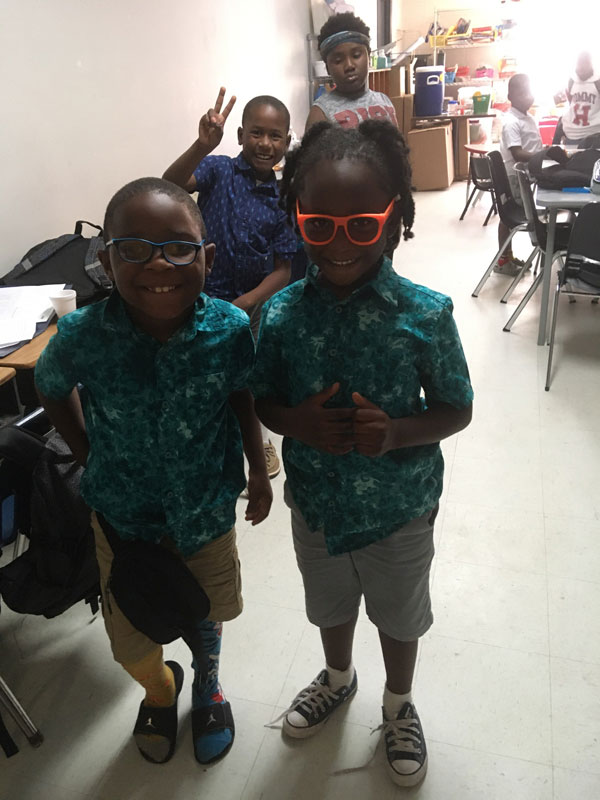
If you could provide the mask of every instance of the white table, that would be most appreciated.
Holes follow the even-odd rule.
[[[578,211],[585,205],[591,202],[599,202],[600,198],[590,193],[567,192],[558,190],[551,190],[538,188],[536,194],[536,202],[537,206],[547,209],[549,213],[548,220],[546,249],[545,253],[539,328],[538,335],[538,345],[543,345],[547,342],[548,310],[552,273],[551,269],[555,244],[555,235],[557,215],[559,210]]]

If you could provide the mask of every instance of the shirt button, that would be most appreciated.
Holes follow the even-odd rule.
[[[337,355],[337,351],[336,349],[332,349],[330,350],[329,351],[329,356],[333,357]]]
[[[166,497],[170,499],[174,497],[174,493],[172,491],[168,491],[170,492],[167,492]]]
[[[330,479],[331,478],[335,477],[335,473],[331,471],[332,472],[328,472],[327,475]]]
[[[337,306],[335,309],[336,313],[342,313],[342,308],[341,306]]]

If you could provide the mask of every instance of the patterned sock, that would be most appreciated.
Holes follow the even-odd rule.
[[[205,621],[200,627],[200,637],[202,644],[201,652],[197,652],[201,648],[197,646],[192,646],[193,658],[192,665],[195,673],[192,690],[192,709],[196,710],[210,705],[224,703],[225,699],[218,681],[219,661],[222,632],[222,623]],[[232,743],[232,735],[229,730],[209,732],[193,742],[198,760],[205,763],[219,756]]]

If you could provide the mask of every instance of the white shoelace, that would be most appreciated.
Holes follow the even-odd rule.
[[[295,697],[290,706],[275,719],[265,725],[265,727],[273,727],[289,713],[301,709],[311,714],[317,710],[324,711],[338,699],[338,694],[332,691],[330,687],[317,681],[313,681],[308,687],[303,690]]]
[[[416,718],[410,718],[385,720],[372,732],[383,730],[383,736],[391,735],[391,747],[396,750],[419,754],[421,753],[419,731],[419,724]]]
[[[418,754],[420,753],[418,723],[416,718],[410,718],[400,719],[384,720],[377,728],[372,729],[370,735],[382,731],[384,731],[371,755],[367,762],[360,766],[337,770],[332,773],[333,776],[345,775],[363,771],[369,768],[374,760],[381,744],[385,739],[386,734],[392,732],[392,747],[396,750]],[[412,726],[416,726],[416,730],[412,730]]]

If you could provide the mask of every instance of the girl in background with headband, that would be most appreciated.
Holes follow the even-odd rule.
[[[330,17],[321,28],[318,39],[318,47],[329,74],[335,83],[335,88],[330,92],[325,92],[315,100],[307,118],[306,129],[317,122],[328,120],[345,128],[355,128],[363,121],[369,119],[381,119],[390,121],[397,126],[395,111],[391,100],[383,93],[372,91],[368,86],[368,77],[370,45],[370,29],[363,21],[352,13],[342,13]]]

